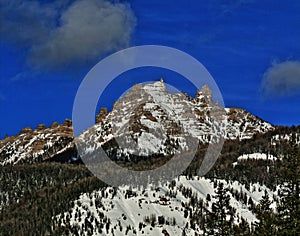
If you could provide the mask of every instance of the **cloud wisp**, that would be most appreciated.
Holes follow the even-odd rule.
[[[2,20],[1,34],[8,40],[17,44],[28,48],[28,57],[30,65],[40,68],[54,68],[66,66],[74,62],[79,63],[85,63],[95,60],[109,52],[117,50],[128,46],[136,23],[136,19],[129,5],[124,3],[116,2],[111,2],[107,0],[93,0],[57,1],[47,4],[43,4],[37,1],[26,1],[14,0],[9,2],[6,0],[2,0],[1,9]],[[7,3],[5,6],[2,2]]]
[[[289,96],[294,95],[300,93],[300,61],[287,61],[280,63],[275,63],[264,73],[262,82],[261,86],[263,91],[268,97],[275,96]]]

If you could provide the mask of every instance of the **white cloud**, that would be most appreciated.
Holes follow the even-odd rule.
[[[42,4],[37,1],[26,1],[14,0],[10,2],[2,0],[8,4],[3,11],[2,21],[4,26],[1,32],[10,40],[19,44],[29,47],[29,61],[31,65],[38,67],[59,67],[67,65],[73,62],[77,62],[81,63],[90,62],[109,52],[120,49],[129,45],[131,36],[136,23],[135,17],[129,5],[115,1],[111,2],[107,0],[78,0],[72,1],[70,5],[67,0],[63,1],[58,0],[53,3],[46,4]]]
[[[30,46],[38,43],[42,43],[45,39],[46,40],[52,27],[54,27],[56,17],[58,16],[58,11],[56,11],[56,5],[52,4],[42,4],[38,1],[7,0],[0,0],[0,7],[1,11],[0,17],[1,25],[0,30],[2,38],[19,45],[30,47]]]
[[[293,95],[300,92],[300,61],[286,61],[281,63],[275,63],[264,73],[262,83],[262,88],[266,95],[271,96],[286,96]]]

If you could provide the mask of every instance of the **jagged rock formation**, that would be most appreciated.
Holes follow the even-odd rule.
[[[186,138],[195,137],[202,143],[208,143],[222,135],[227,139],[247,139],[258,133],[263,133],[275,128],[268,123],[239,108],[225,108],[219,107],[217,101],[214,105],[212,98],[212,92],[206,84],[201,90],[197,91],[194,98],[182,93],[168,94],[163,80],[154,83],[145,85],[137,84],[122,98],[114,104],[112,111],[108,112],[106,108],[102,108],[96,118],[96,124],[79,137],[84,141],[91,140],[94,146],[89,146],[92,148],[99,145],[105,147],[106,151],[115,157],[134,155],[137,156],[170,155],[180,148],[187,148],[188,144]],[[29,127],[24,128],[17,136],[8,137],[0,141],[0,164],[4,165],[49,160],[66,160],[77,154],[74,146],[72,120],[66,120],[63,124],[53,123],[48,129],[44,124],[39,125],[33,130]]]
[[[212,98],[212,92],[207,85],[197,92],[194,99],[185,94],[181,93],[169,94],[163,80],[154,83],[144,85],[140,84],[134,85],[127,94],[114,104],[112,111],[108,114],[103,108],[97,118],[98,123],[94,126],[83,133],[79,138],[79,142],[85,143],[85,149],[89,152],[99,146],[103,146],[110,157],[117,159],[132,158],[132,156],[171,155],[175,153],[181,147],[188,147],[187,137],[193,137],[198,139],[200,143],[207,143],[216,140],[222,136],[228,139],[244,139],[251,138],[255,133],[266,132],[273,129],[273,126],[254,116],[244,110],[235,108],[226,109],[218,106],[218,103],[214,104]]]
[[[72,120],[66,119],[62,124],[54,123],[48,128],[43,124],[39,125],[33,130],[29,127],[22,129],[20,133],[16,136],[8,137],[0,141],[0,164],[3,165],[26,163],[31,163],[39,161],[42,161],[58,157],[60,153],[66,152],[72,150],[71,152],[74,152],[73,137],[73,133]]]

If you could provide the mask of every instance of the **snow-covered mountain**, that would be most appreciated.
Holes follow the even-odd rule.
[[[181,149],[189,149],[188,139],[192,137],[198,139],[202,143],[213,142],[222,136],[226,139],[248,139],[257,133],[263,133],[275,129],[272,125],[242,109],[236,108],[223,108],[213,103],[211,90],[206,85],[198,92],[194,98],[182,93],[168,93],[164,82],[161,80],[155,83],[143,85],[139,84],[133,86],[127,94],[114,104],[112,111],[108,112],[102,108],[96,118],[97,123],[80,135],[79,140],[83,141],[87,150],[100,146],[104,146],[107,152],[116,157],[133,155],[137,156],[170,155]],[[26,128],[21,131],[19,135],[6,138],[0,141],[0,165],[5,165],[21,163],[29,163],[51,159],[64,160],[76,156],[76,150],[74,143],[72,123],[69,119],[62,124],[53,123],[48,129],[43,124],[34,129]]]
[[[104,108],[97,117],[98,123],[89,129],[83,132],[78,139],[78,143],[84,143],[82,151],[84,155],[84,149],[88,152],[102,146],[106,148],[106,152],[112,157],[117,159],[132,156],[150,156],[155,154],[166,155],[174,154],[180,148],[190,148],[186,137],[192,137],[197,139],[201,143],[207,143],[216,141],[222,137],[226,139],[248,139],[257,133],[263,133],[275,129],[272,125],[256,117],[244,110],[237,108],[223,108],[218,106],[218,103],[214,104],[212,98],[212,92],[207,85],[203,86],[201,90],[196,92],[196,96],[194,98],[182,93],[168,93],[165,85],[162,79],[160,81],[150,84],[143,85],[141,84],[134,85],[127,94],[114,104],[112,111],[108,113]]]

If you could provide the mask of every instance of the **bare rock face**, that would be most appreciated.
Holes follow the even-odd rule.
[[[39,124],[35,129],[35,131],[40,131],[46,129],[46,125],[44,124]]]
[[[32,128],[30,127],[26,127],[22,129],[19,134],[23,134],[30,133],[32,132]]]
[[[62,126],[65,127],[72,127],[72,121],[70,119],[66,119],[63,123]]]
[[[96,123],[101,123],[105,118],[108,113],[108,112],[107,108],[101,108],[99,113],[98,114],[97,116],[96,114]]]
[[[59,123],[57,122],[53,122],[51,126],[49,127],[51,128],[55,128],[59,126]]]
[[[211,105],[213,104],[212,97],[212,92],[210,88],[209,89],[208,85],[204,85],[201,89],[202,90],[197,90],[196,93],[196,97],[194,98],[196,103],[202,103],[204,105]]]

